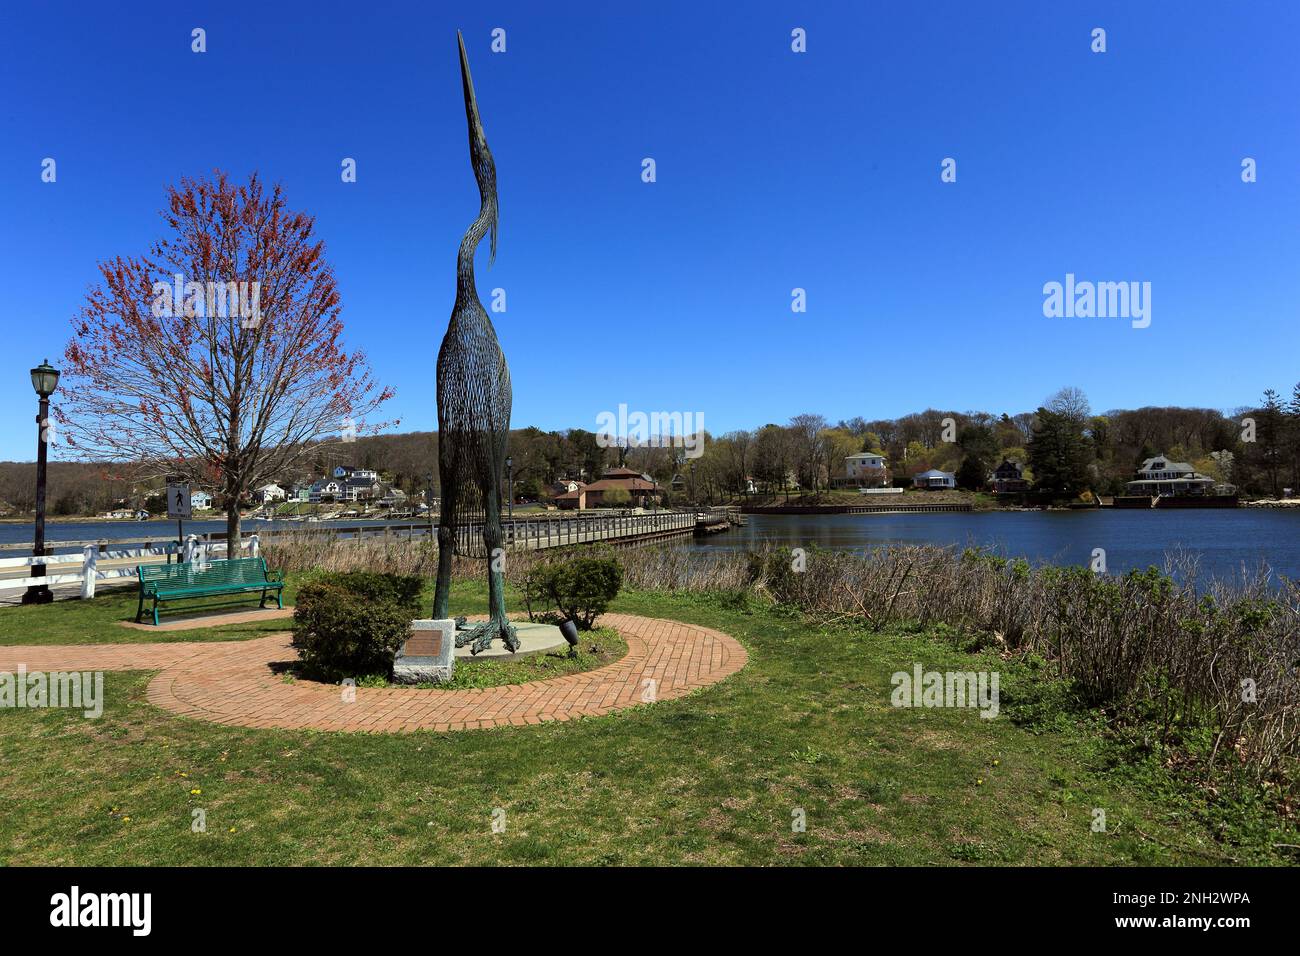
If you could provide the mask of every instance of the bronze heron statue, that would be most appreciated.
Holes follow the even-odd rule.
[[[438,538],[439,552],[433,618],[447,619],[453,557],[461,541],[460,530],[481,521],[483,542],[488,563],[489,621],[458,631],[456,646],[470,645],[475,655],[499,636],[511,652],[519,648],[519,640],[505,613],[501,511],[501,483],[510,423],[512,392],[508,367],[489,316],[478,298],[474,274],[474,253],[484,237],[491,234],[489,265],[495,259],[498,213],[495,165],[481,122],[463,38],[457,33],[471,162],[481,199],[479,214],[466,231],[458,250],[456,299],[437,360],[438,461],[442,496]]]

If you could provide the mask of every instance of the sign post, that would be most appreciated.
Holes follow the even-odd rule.
[[[190,484],[169,478],[167,484],[167,498],[168,516],[177,518],[178,524],[178,556],[184,541],[183,520],[192,516],[192,508]]]

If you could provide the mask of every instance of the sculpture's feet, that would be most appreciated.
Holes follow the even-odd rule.
[[[508,651],[516,653],[521,645],[515,626],[507,621],[498,621],[492,620],[471,625],[462,625],[458,618],[458,630],[456,636],[456,647],[469,645],[473,656],[491,647],[493,640],[500,636]]]
[[[510,652],[514,653],[518,651],[521,645],[515,626],[508,622],[504,622],[501,628],[501,634],[505,645]]]
[[[483,622],[470,625],[464,617],[455,618],[456,628],[455,647],[460,647],[475,644],[482,636],[490,622]]]

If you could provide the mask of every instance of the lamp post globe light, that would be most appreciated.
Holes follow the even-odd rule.
[[[33,557],[43,558],[46,554],[45,541],[45,518],[49,399],[57,387],[60,371],[51,366],[47,360],[30,371],[31,381],[39,400],[36,422],[38,426],[38,450],[37,461],[34,542]],[[53,601],[53,594],[45,583],[29,585],[22,598],[22,604],[43,604]],[[34,563],[32,567],[31,577],[44,577],[47,567],[42,563]]]

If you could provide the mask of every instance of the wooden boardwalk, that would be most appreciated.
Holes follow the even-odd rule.
[[[557,515],[503,521],[504,546],[508,551],[549,549],[608,541],[616,547],[694,535],[699,527],[717,528],[719,516],[691,511],[664,510],[646,513]],[[134,569],[139,565],[163,564],[181,560],[176,540],[160,540],[156,537],[49,542],[47,553],[64,552],[46,564],[51,588],[59,598],[75,596],[80,590],[85,567],[80,554],[86,547],[96,551],[98,586],[135,586]],[[327,526],[308,523],[289,528],[264,529],[255,524],[245,530],[243,537],[245,547],[255,534],[260,548],[302,535],[329,535],[340,541],[398,537],[413,540],[430,540],[435,530],[426,523]],[[30,544],[0,545],[0,605],[19,602],[31,571]],[[467,524],[458,529],[459,549],[465,554],[486,556],[481,524]],[[196,536],[208,557],[224,558],[226,547],[224,531]]]

